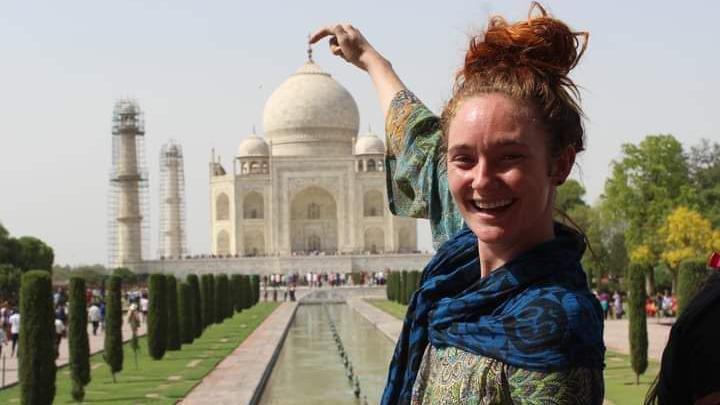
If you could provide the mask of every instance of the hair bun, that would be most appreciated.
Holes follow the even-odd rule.
[[[466,56],[464,65],[459,74],[465,79],[472,75],[498,69],[528,68],[544,76],[563,78],[576,66],[587,46],[588,32],[574,32],[563,22],[549,16],[543,7],[538,2],[532,2],[528,20],[511,24],[499,16],[492,17],[484,34],[471,39],[470,46]],[[541,15],[532,16],[536,8]]]

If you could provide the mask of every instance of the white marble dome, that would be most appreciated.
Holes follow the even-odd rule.
[[[362,136],[357,139],[355,147],[355,155],[378,154],[385,154],[385,147],[383,142],[377,135],[370,133]]]
[[[359,114],[357,104],[350,93],[327,73],[310,59],[272,93],[265,105],[263,115],[263,128],[274,155],[281,156],[305,156],[352,155],[352,138],[357,135],[359,123]]]
[[[269,147],[266,141],[262,138],[255,134],[251,134],[251,135],[241,141],[238,147],[237,152],[237,157],[265,157],[269,156]]]

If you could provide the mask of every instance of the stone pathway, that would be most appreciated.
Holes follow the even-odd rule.
[[[259,400],[260,388],[264,385],[271,372],[273,364],[282,347],[282,343],[293,318],[299,302],[284,302],[249,336],[245,339],[241,345],[217,365],[215,369],[202,380],[180,403],[184,405],[200,405],[211,404],[215,405],[234,404],[256,404]]]
[[[18,383],[17,370],[18,366],[16,357],[10,357],[11,343],[8,343],[3,349],[2,358],[0,358],[0,375],[2,372],[4,362],[4,387]],[[88,323],[88,328],[90,352],[92,354],[102,351],[104,346],[104,334],[99,328],[96,337],[92,333],[92,327]],[[58,367],[68,364],[69,353],[67,337],[61,341],[60,348],[60,353],[56,363]],[[123,325],[123,341],[128,341],[131,337],[131,330],[126,321]],[[146,333],[146,323],[142,323],[138,333],[142,336]],[[1,376],[0,383],[2,383]]]
[[[669,336],[671,319],[665,318],[659,320],[656,318],[652,318],[647,321],[648,337],[648,357],[653,360],[660,361]],[[629,354],[629,323],[626,318],[621,320],[608,320],[605,322],[604,339],[607,349],[624,354]]]

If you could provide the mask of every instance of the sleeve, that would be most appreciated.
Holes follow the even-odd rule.
[[[527,405],[554,404],[579,404],[602,405],[604,396],[604,383],[602,370],[583,368],[577,368],[562,372],[554,372],[546,373],[524,370],[506,366],[507,381],[504,385],[514,403]]]
[[[442,146],[440,120],[411,91],[403,90],[396,94],[391,103],[386,122],[386,142],[387,148],[385,160],[388,201],[390,210],[395,215],[426,219],[430,220],[434,240],[436,247],[458,231],[462,225],[462,219],[457,211],[448,187],[447,173]]]

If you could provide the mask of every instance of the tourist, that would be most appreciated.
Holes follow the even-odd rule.
[[[4,328],[0,328],[0,358],[2,355],[2,351],[5,345],[6,346],[7,344],[7,334]]]
[[[717,326],[720,319],[720,272],[715,271],[705,283],[702,289],[687,305],[670,330],[668,342],[663,352],[660,372],[648,393],[645,404],[673,405],[684,404],[708,405],[720,403],[720,350],[717,345],[720,340],[720,330]]]
[[[93,336],[97,336],[97,332],[101,319],[101,314],[100,309],[97,303],[93,302],[88,310],[88,319],[92,326],[92,330]]]
[[[584,149],[582,118],[575,87],[567,75],[583,55],[585,34],[572,32],[564,23],[549,16],[534,2],[529,19],[512,24],[499,17],[492,18],[484,34],[474,37],[455,83],[453,94],[440,117],[436,117],[405,87],[386,60],[350,25],[327,26],[311,36],[311,43],[329,36],[332,52],[368,72],[377,88],[386,116],[388,197],[392,214],[430,219],[434,240],[442,244],[424,270],[421,284],[409,305],[402,332],[393,355],[382,404],[473,403],[516,403],[601,404],[603,400],[603,313],[597,300],[588,289],[586,275],[580,263],[586,244],[582,234],[553,220],[553,203],[557,188],[566,180],[574,164],[576,154]]]
[[[66,329],[65,324],[62,319],[56,317],[54,321],[55,333],[55,348],[56,358],[59,357],[59,353],[61,341],[65,334]]]
[[[616,289],[613,295],[613,302],[614,318],[618,320],[623,318],[622,317],[624,312],[623,308],[622,299],[621,293],[617,290]]]
[[[12,343],[11,350],[11,357],[15,356],[20,330],[20,314],[17,308],[13,308],[12,312],[13,312],[9,319],[10,327],[10,334]]]
[[[148,293],[143,293],[139,301],[140,307],[140,311],[142,314],[142,321],[145,322],[147,321],[147,317],[149,308],[149,300],[147,294]]]

